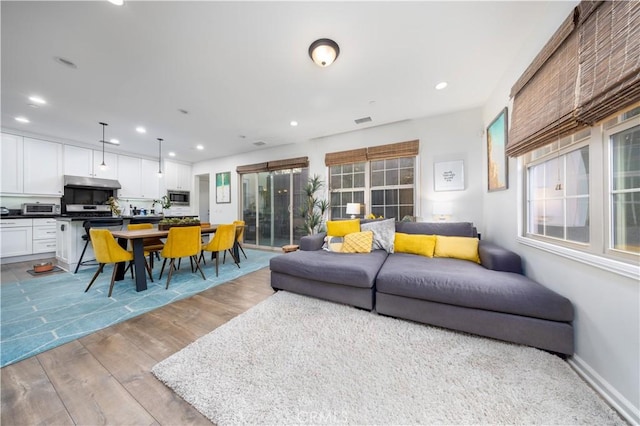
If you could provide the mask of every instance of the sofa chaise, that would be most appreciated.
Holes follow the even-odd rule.
[[[323,250],[325,233],[301,238],[299,251],[274,257],[270,260],[271,286],[276,290],[285,290],[375,311],[380,314],[531,346],[565,355],[573,355],[573,306],[569,300],[523,275],[520,256],[492,243],[480,240],[477,244],[478,262],[447,257],[434,257],[398,252],[390,253],[380,248],[367,253],[337,253]],[[466,222],[453,223],[396,222],[395,231],[404,235],[431,235],[478,238],[474,225]]]

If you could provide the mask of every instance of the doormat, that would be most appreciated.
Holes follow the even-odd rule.
[[[64,272],[64,270],[57,266],[54,266],[54,268],[52,270],[44,272],[35,272],[33,269],[27,270],[28,273],[33,276],[43,276],[54,273],[59,272]]]

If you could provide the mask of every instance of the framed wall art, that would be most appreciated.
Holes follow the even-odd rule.
[[[508,159],[506,155],[506,148],[508,140],[507,108],[505,107],[489,125],[486,132],[487,136],[487,148],[488,180],[488,191],[493,191],[506,190],[508,187]]]
[[[447,191],[464,190],[464,163],[461,159],[456,161],[440,162],[434,164],[434,191]]]
[[[231,202],[230,195],[230,172],[223,172],[221,173],[216,173],[216,203],[218,204]]]

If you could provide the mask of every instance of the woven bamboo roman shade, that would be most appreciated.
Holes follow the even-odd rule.
[[[242,174],[251,173],[255,173],[263,171],[268,171],[268,163],[266,162],[261,162],[263,163],[259,163],[247,165],[237,166],[236,171],[237,173]]]
[[[371,147],[330,153],[325,154],[325,163],[328,167],[336,165],[347,164],[373,160],[390,159],[417,156],[419,152],[419,140],[402,142]]]
[[[584,127],[593,125],[640,100],[640,2],[634,1],[583,1],[573,11],[512,88],[511,94],[514,98],[511,126],[506,152],[510,156],[518,156],[553,142]]]
[[[512,89],[514,100],[509,140],[506,151],[509,156],[517,156],[553,142],[561,137],[572,133],[582,125],[577,121],[575,110],[575,96],[578,74],[578,33],[575,29],[574,17],[570,16],[534,61],[533,66],[539,68],[534,71],[529,67],[522,76],[529,76],[528,82],[522,77]]]
[[[399,158],[406,157],[417,156],[419,151],[419,140],[414,140],[412,141],[402,142],[367,148],[367,160],[375,160]]]
[[[348,164],[353,163],[363,162],[367,160],[367,148],[360,148],[362,149],[357,149],[338,152],[330,153],[325,154],[325,165],[328,167],[336,165]]]
[[[271,171],[288,169],[301,168],[308,167],[309,164],[308,157],[299,157],[295,158],[281,160],[271,161],[268,162],[268,170]]]
[[[265,162],[247,165],[239,166],[236,168],[236,172],[240,174],[254,173],[288,169],[308,167],[309,162],[307,157],[299,157],[295,158]]]
[[[577,114],[579,120],[589,124],[594,124],[640,100],[640,1],[608,1],[601,4],[585,21],[579,28],[581,49],[580,54],[580,99]]]

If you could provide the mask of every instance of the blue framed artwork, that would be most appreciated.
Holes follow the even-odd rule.
[[[486,132],[487,136],[488,178],[488,192],[495,191],[506,190],[508,187],[508,159],[506,155],[506,148],[508,139],[507,120],[507,108],[505,107],[489,125]]]

